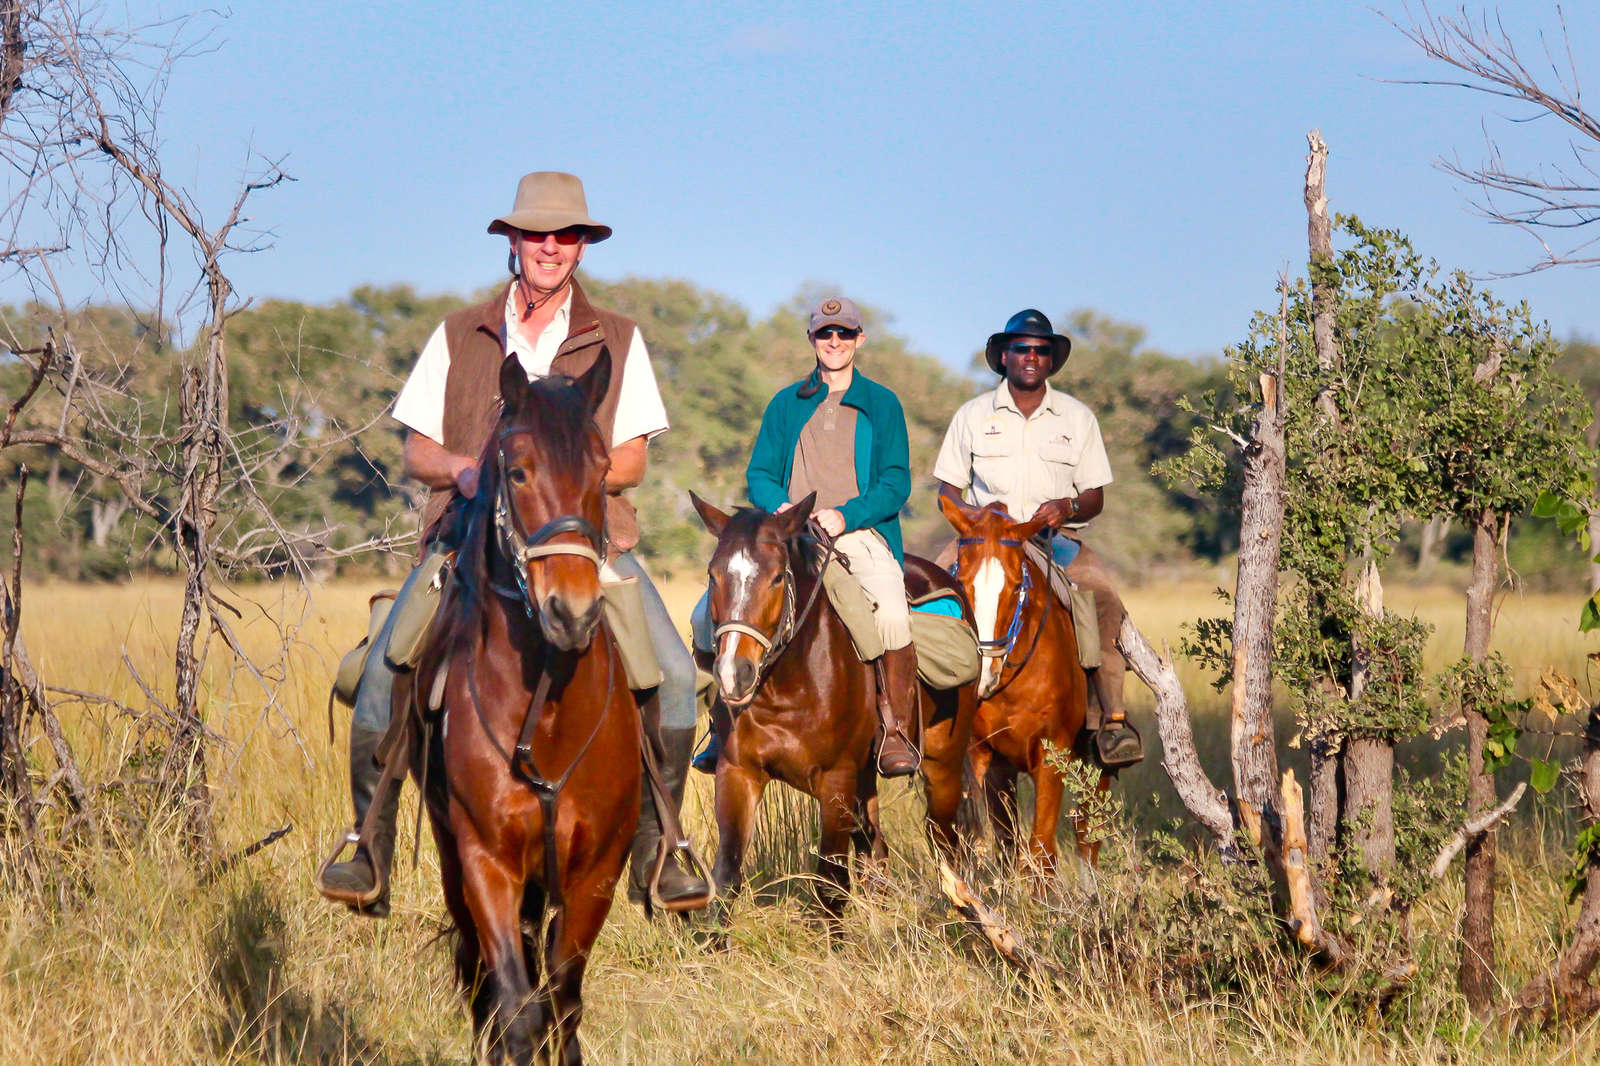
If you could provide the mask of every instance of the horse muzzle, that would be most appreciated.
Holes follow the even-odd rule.
[[[551,644],[563,651],[575,651],[587,648],[594,636],[602,615],[603,604],[599,596],[590,597],[586,605],[577,603],[565,596],[550,594],[540,601],[538,613],[541,630]]]

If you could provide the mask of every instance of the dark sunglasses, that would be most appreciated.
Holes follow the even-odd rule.
[[[1036,355],[1047,356],[1053,354],[1053,344],[1035,344],[1012,343],[1006,348],[1009,352],[1021,355]]]
[[[566,228],[554,231],[538,231],[526,230],[522,231],[523,237],[534,244],[543,244],[548,237],[554,237],[558,245],[571,246],[576,244],[585,237],[586,231],[583,226]]]
[[[816,331],[813,335],[813,339],[828,339],[837,337],[847,340],[855,339],[860,334],[860,330],[839,326],[826,326]]]

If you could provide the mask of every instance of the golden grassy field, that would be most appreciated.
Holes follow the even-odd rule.
[[[770,789],[751,883],[768,886],[738,905],[730,951],[711,954],[679,923],[650,924],[620,901],[600,941],[586,981],[585,1053],[593,1063],[952,1063],[1383,1062],[1590,1063],[1600,1060],[1600,1025],[1515,1037],[1469,1024],[1449,981],[1460,889],[1456,872],[1415,911],[1421,977],[1383,1017],[1366,1007],[1357,983],[1331,985],[1292,965],[1270,995],[1248,982],[1178,1001],[1138,973],[1139,945],[1120,942],[1070,872],[1052,898],[1035,902],[1009,880],[979,885],[1031,942],[1067,966],[1066,980],[1037,986],[1006,972],[939,901],[911,790],[891,783],[884,797],[894,856],[884,887],[859,895],[840,940],[829,942],[804,907],[809,810]],[[210,724],[231,741],[211,762],[222,846],[235,849],[284,824],[292,834],[205,887],[162,828],[125,848],[86,859],[78,870],[91,892],[80,902],[52,909],[13,895],[0,900],[0,1063],[457,1063],[470,1059],[469,1026],[453,986],[433,854],[424,842],[417,871],[410,868],[411,794],[405,806],[393,919],[364,922],[322,902],[309,885],[314,866],[348,818],[344,742],[347,713],[337,708],[338,742],[330,747],[324,722],[325,689],[340,653],[363,633],[367,587],[338,584],[311,590],[256,585],[237,592],[239,639],[263,656],[264,678],[233,668],[217,645],[207,669]],[[124,659],[159,693],[168,692],[179,589],[172,583],[137,582],[126,586],[28,586],[22,629],[37,666],[52,686],[109,693],[139,712],[149,708]],[[1551,958],[1569,915],[1559,901],[1564,822],[1547,808],[1503,835],[1500,977],[1512,989]],[[1099,890],[1107,913],[1159,895],[1177,871],[1151,862],[1131,836],[1179,812],[1154,756],[1117,786],[1128,810],[1107,846]],[[1551,665],[1588,683],[1574,597],[1509,597],[1500,613],[1496,645],[1515,666],[1524,692]],[[134,748],[137,722],[113,708],[66,705],[60,711],[94,780],[109,780]],[[1152,642],[1177,641],[1182,621],[1221,609],[1204,584],[1134,590],[1129,608]],[[1443,664],[1460,649],[1463,609],[1458,589],[1391,589],[1390,604],[1415,611],[1439,627],[1429,666]],[[1180,661],[1206,763],[1220,782],[1227,761],[1220,697]],[[709,778],[697,777],[686,808],[703,853],[712,851]],[[1148,694],[1130,677],[1130,702],[1148,740],[1155,741]],[[683,619],[698,588],[684,580],[663,591]],[[294,641],[287,662],[268,657],[283,632]],[[1136,965],[1119,969],[1107,963],[1107,943]],[[1263,974],[1271,974],[1278,946],[1261,944]]]

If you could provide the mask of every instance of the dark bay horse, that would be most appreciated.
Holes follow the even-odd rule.
[[[1069,612],[1057,602],[1047,574],[1025,555],[1023,545],[1044,527],[1042,521],[1016,523],[997,505],[974,511],[941,495],[938,505],[959,535],[956,576],[966,590],[974,612],[983,659],[971,752],[974,777],[981,786],[1000,856],[1016,855],[1016,783],[1019,771],[1033,779],[1036,799],[1028,853],[1043,874],[1054,875],[1057,857],[1056,832],[1065,788],[1060,774],[1045,758],[1047,743],[1074,758],[1087,710],[1087,678],[1079,663],[1077,639]],[[1074,811],[1078,856],[1093,864],[1100,844],[1088,841],[1088,820]],[[1098,789],[1108,789],[1110,779],[1102,773]]]
[[[424,759],[426,806],[440,855],[444,897],[460,935],[455,968],[470,1003],[476,1037],[494,1061],[578,1063],[581,989],[587,958],[610,908],[638,817],[641,765],[638,713],[613,641],[604,627],[598,570],[608,449],[592,418],[611,377],[609,356],[605,354],[577,381],[555,376],[530,383],[514,355],[500,369],[501,415],[480,460],[480,487],[461,515],[465,522],[447,628],[415,676],[417,693],[442,693],[443,720]]]
[[[850,845],[867,858],[881,858],[885,851],[877,821],[876,749],[878,716],[873,668],[861,662],[844,625],[829,604],[819,578],[825,552],[805,533],[811,498],[776,516],[748,507],[729,515],[691,494],[695,508],[718,542],[709,567],[711,617],[717,628],[714,666],[719,698],[734,716],[716,772],[715,805],[720,840],[713,877],[724,902],[741,888],[743,863],[763,789],[775,779],[817,799],[820,809],[819,900],[833,928],[848,898]],[[977,701],[971,684],[940,692],[919,684],[919,729],[930,836],[937,849],[953,858],[965,756]],[[915,592],[952,584],[931,562],[906,555],[907,584]]]

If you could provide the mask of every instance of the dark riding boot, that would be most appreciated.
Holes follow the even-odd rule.
[[[885,777],[907,776],[915,773],[920,766],[921,756],[911,737],[916,730],[919,699],[915,646],[908,645],[903,648],[885,651],[881,659],[882,668],[878,675],[884,687],[892,717],[882,720],[883,733],[878,756],[878,773]]]
[[[1128,721],[1122,704],[1121,691],[1112,691],[1120,687],[1102,668],[1087,670],[1089,680],[1094,689],[1101,713],[1101,721],[1092,736],[1094,750],[1104,768],[1113,770],[1138,763],[1144,758],[1142,739],[1136,729]]]
[[[631,902],[647,903],[650,898],[649,880],[654,868],[663,831],[647,776],[641,781],[641,802],[639,823],[631,846],[628,895]],[[690,759],[694,749],[695,729],[691,727],[683,729],[659,729],[660,743],[657,747],[662,783],[672,803],[681,810]],[[673,903],[709,896],[710,885],[694,872],[684,867],[675,850],[663,866],[657,890],[661,904],[670,907]]]
[[[396,788],[391,791],[377,817],[370,845],[359,846],[351,860],[329,865],[319,878],[318,888],[328,898],[344,903],[359,913],[372,917],[387,917],[390,909],[388,877],[395,845],[400,790]],[[359,827],[365,819],[382,772],[377,756],[384,734],[353,724],[350,749],[350,772],[355,824]],[[383,890],[374,898],[370,898],[381,883]]]

